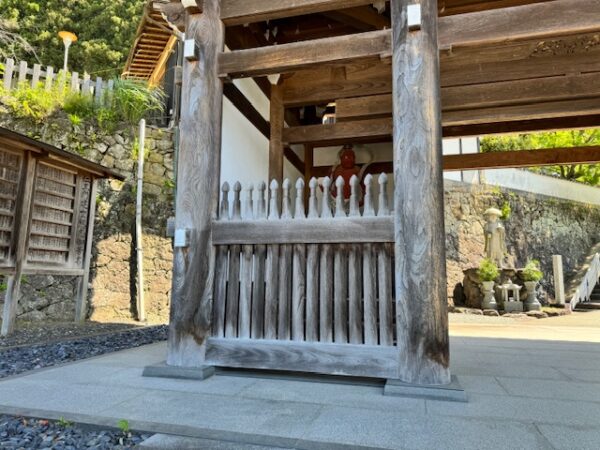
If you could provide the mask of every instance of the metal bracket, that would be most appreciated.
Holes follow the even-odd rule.
[[[199,57],[199,53],[198,48],[194,39],[185,39],[183,47],[183,55],[186,60],[191,61],[198,61]]]
[[[417,31],[421,29],[421,4],[409,4],[407,7],[407,22],[409,31]]]
[[[190,234],[188,229],[176,229],[175,231],[174,242],[174,247],[177,248],[185,248],[189,247],[189,238]]]

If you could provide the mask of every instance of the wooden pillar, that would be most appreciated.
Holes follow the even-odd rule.
[[[21,175],[22,184],[18,199],[20,199],[19,211],[16,223],[14,224],[13,229],[16,234],[15,261],[15,272],[7,278],[7,289],[5,295],[2,324],[0,333],[3,337],[13,332],[16,319],[18,302],[20,291],[20,287],[23,269],[26,259],[28,245],[29,229],[35,172],[35,167],[36,161],[28,151],[25,158],[25,165]]]
[[[314,161],[314,149],[313,145],[309,144],[304,144],[304,160],[305,170],[304,172],[305,186],[308,186],[311,179],[313,175]],[[308,202],[310,193],[310,189],[304,189],[304,200],[305,210],[308,210]]]
[[[283,177],[284,151],[283,144],[284,115],[283,94],[283,86],[280,84],[273,84],[271,88],[270,107],[270,125],[269,166],[268,170],[269,182],[275,179],[281,184]]]
[[[91,185],[88,212],[84,259],[83,264],[83,274],[79,280],[76,296],[75,315],[75,321],[79,323],[83,323],[87,316],[87,298],[92,247],[93,243],[94,224],[96,207],[97,185],[97,180],[92,177]]]
[[[186,39],[195,39],[196,57],[187,55],[183,65],[182,94],[177,179],[174,262],[169,340],[167,362],[171,366],[200,367],[204,364],[205,344],[210,332],[215,253],[212,243],[211,221],[217,217],[220,169],[223,84],[218,75],[217,55],[224,49],[224,26],[220,19],[220,0],[204,0],[201,14],[186,13]]]
[[[442,137],[439,76],[439,57],[437,41],[437,2],[433,0],[420,1],[421,17],[419,23],[408,28],[408,6],[413,0],[391,0],[393,39],[394,182],[395,242],[397,327],[400,380],[408,383],[441,385],[450,383],[448,322],[446,288],[444,211],[442,166]]]

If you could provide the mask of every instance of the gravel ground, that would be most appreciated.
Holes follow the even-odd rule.
[[[130,330],[86,337],[65,340],[58,342],[6,348],[0,348],[0,378],[22,373],[27,371],[78,360],[161,341],[167,340],[168,326],[158,326],[138,328]]]
[[[61,421],[52,421],[9,416],[0,416],[0,449],[43,449],[66,450],[92,449],[96,450],[113,449],[131,449],[150,436],[131,432],[125,433],[121,431],[106,431],[87,429]]]
[[[112,323],[86,322],[82,324],[71,322],[19,322],[15,330],[11,335],[4,337],[0,337],[0,349],[4,348],[24,345],[45,344],[67,340],[75,338],[79,338],[134,329],[143,327],[138,323]]]

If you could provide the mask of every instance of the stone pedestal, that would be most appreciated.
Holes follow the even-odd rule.
[[[536,290],[537,282],[534,281],[524,282],[527,295],[525,303],[525,311],[541,311],[542,306],[538,300],[537,301]]]
[[[523,306],[523,302],[519,301],[507,301],[509,302],[504,302],[504,310],[506,313],[519,312],[523,312],[524,310]]]

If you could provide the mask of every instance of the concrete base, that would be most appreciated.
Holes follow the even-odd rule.
[[[523,306],[523,302],[519,301],[510,301],[504,303],[504,311],[507,313],[518,312],[522,312],[524,311]]]
[[[204,380],[214,375],[216,370],[213,366],[193,367],[188,367],[170,366],[163,362],[162,364],[146,366],[143,371],[142,376],[147,377],[167,378],[191,380]]]
[[[536,302],[528,303],[526,301],[525,306],[526,311],[540,311],[542,310],[542,306],[537,300]]]
[[[407,383],[394,379],[388,379],[384,388],[384,395],[395,396],[403,396],[408,397],[457,402],[468,402],[467,397],[465,392],[462,388],[455,375],[451,376],[451,383],[447,385],[420,385]]]

